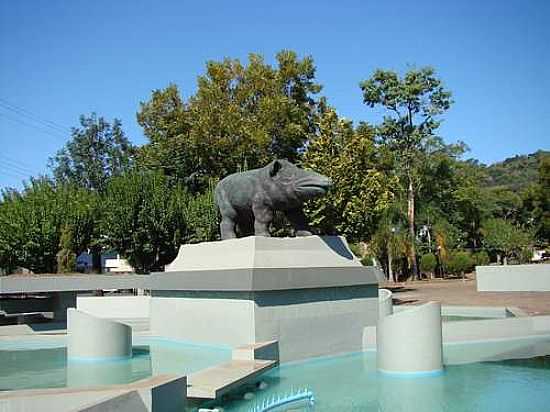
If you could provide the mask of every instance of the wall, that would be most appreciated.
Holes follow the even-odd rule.
[[[150,296],[77,296],[77,309],[99,317],[120,319],[123,318],[150,318]]]
[[[151,301],[151,331],[153,335],[171,337],[189,341],[236,346],[253,343],[278,340],[281,362],[319,356],[358,351],[362,350],[362,333],[365,326],[377,324],[378,308],[377,285],[359,285],[351,287],[282,290],[255,292],[155,292]]]
[[[512,265],[490,266],[476,266],[477,291],[483,292],[499,292],[522,291],[550,291],[550,264],[529,264],[525,265]]]

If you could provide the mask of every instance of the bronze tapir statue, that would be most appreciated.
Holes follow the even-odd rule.
[[[232,174],[221,180],[215,188],[215,200],[222,217],[220,226],[222,239],[236,238],[236,225],[240,235],[245,236],[254,234],[260,236],[270,236],[269,227],[275,211],[283,211],[288,219],[294,227],[296,236],[304,236],[311,235],[302,207],[305,200],[324,195],[327,191],[331,184],[330,179],[316,172],[304,170],[285,160],[274,160],[265,167],[244,172]]]

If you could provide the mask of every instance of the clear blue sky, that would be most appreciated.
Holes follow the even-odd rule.
[[[285,48],[315,57],[318,81],[324,85],[323,93],[343,116],[355,120],[375,121],[379,115],[363,105],[358,83],[379,67],[404,71],[410,66],[432,65],[454,95],[456,103],[446,115],[441,133],[448,142],[463,140],[471,147],[470,156],[488,163],[550,147],[550,2],[545,0],[453,1],[261,1],[63,1],[6,1],[0,3],[0,187],[19,186],[21,179],[29,175],[47,172],[48,158],[61,148],[69,135],[68,128],[76,125],[80,114],[94,111],[108,118],[119,117],[132,142],[140,144],[146,142],[134,117],[140,103],[148,99],[152,90],[176,82],[186,97],[195,90],[197,75],[203,73],[205,61],[229,56],[244,59],[250,51],[261,53],[270,61],[278,50]]]

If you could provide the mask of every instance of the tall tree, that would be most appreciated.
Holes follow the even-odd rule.
[[[280,51],[276,57],[276,66],[268,65],[260,55],[251,54],[246,65],[235,59],[226,59],[220,62],[211,61],[206,64],[206,73],[198,78],[197,92],[184,102],[175,84],[154,92],[149,102],[142,103],[137,118],[150,142],[140,153],[140,161],[147,166],[181,178],[202,174],[212,177],[221,177],[244,168],[253,168],[265,165],[271,159],[278,157],[296,160],[307,141],[315,135],[316,127],[317,101],[313,98],[322,88],[315,81],[315,65],[310,57],[299,59],[293,51]]]
[[[415,206],[418,177],[418,169],[421,164],[428,140],[433,137],[440,124],[438,116],[447,111],[452,103],[451,93],[444,89],[441,80],[437,78],[432,68],[423,68],[409,70],[403,77],[392,71],[382,70],[376,70],[371,78],[360,83],[363,94],[363,102],[370,107],[381,106],[386,109],[386,115],[378,129],[378,136],[383,144],[388,146],[394,155],[401,176],[405,179],[407,195],[409,234],[412,242],[410,259],[411,261],[413,277],[418,278],[418,271],[416,259],[416,249],[414,243],[416,237],[415,224]]]
[[[392,188],[396,183],[380,165],[374,142],[374,128],[364,124],[355,130],[352,123],[339,117],[333,108],[326,108],[321,116],[319,126],[319,135],[311,141],[304,155],[302,165],[330,177],[333,182],[333,187],[326,196],[310,201],[305,210],[312,224],[320,233],[329,234],[339,233],[346,236],[351,242],[364,241],[370,238],[376,225],[378,215],[386,209],[393,198]]]
[[[80,116],[80,127],[73,128],[71,138],[62,149],[58,151],[56,155],[49,160],[55,178],[58,182],[69,183],[82,187],[100,192],[104,191],[108,178],[120,174],[129,169],[133,161],[134,149],[122,129],[121,123],[117,118],[111,124],[102,117],[98,117],[94,112],[89,116]]]

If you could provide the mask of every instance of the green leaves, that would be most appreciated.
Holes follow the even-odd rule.
[[[329,108],[322,114],[319,125],[319,136],[311,141],[304,155],[303,166],[324,174],[332,179],[333,187],[326,196],[308,203],[306,211],[311,223],[320,233],[327,234],[337,233],[346,236],[351,241],[361,241],[370,238],[378,214],[385,209],[393,197],[391,187],[395,182],[379,165],[373,139],[373,129],[364,124],[359,130],[354,130],[351,122],[339,118],[333,109]]]
[[[141,104],[138,120],[150,142],[140,152],[139,162],[148,167],[161,170],[180,179],[195,174],[218,178],[237,171],[246,164],[247,168],[260,167],[277,157],[295,160],[299,158],[299,151],[316,132],[316,102],[313,96],[322,89],[315,81],[315,67],[310,57],[299,59],[293,51],[282,51],[277,54],[277,65],[274,67],[265,63],[262,55],[250,54],[247,66],[235,59],[226,59],[220,62],[211,61],[206,64],[206,73],[199,76],[197,92],[184,102],[176,86],[170,85],[167,89],[154,91],[151,100]]]
[[[500,218],[492,218],[483,223],[482,231],[484,238],[484,244],[489,250],[503,256],[505,263],[507,258],[514,257],[520,260],[524,258],[526,249],[530,249],[533,243],[532,234],[528,231],[522,228],[516,226]]]
[[[210,191],[203,195],[194,196],[179,183],[174,182],[159,172],[134,171],[114,178],[109,181],[103,201],[104,211],[101,226],[106,245],[114,249],[127,259],[136,271],[144,273],[155,270],[161,270],[164,265],[172,261],[176,256],[180,245],[185,243],[212,240],[217,237],[217,214]]]
[[[120,121],[115,119],[112,125],[103,118],[93,113],[88,117],[80,116],[81,127],[72,129],[71,139],[50,161],[50,166],[57,182],[62,182],[102,192],[105,188],[106,181],[111,176],[117,175],[129,169],[133,161],[134,149],[123,132]]]
[[[57,254],[61,246],[71,253],[76,255],[86,249],[93,239],[98,222],[97,195],[89,191],[66,184],[56,184],[45,178],[32,179],[21,193],[5,191],[0,206],[0,266],[12,270],[19,266],[25,267],[37,273],[57,272]],[[61,242],[62,231],[66,231],[65,240]]]

